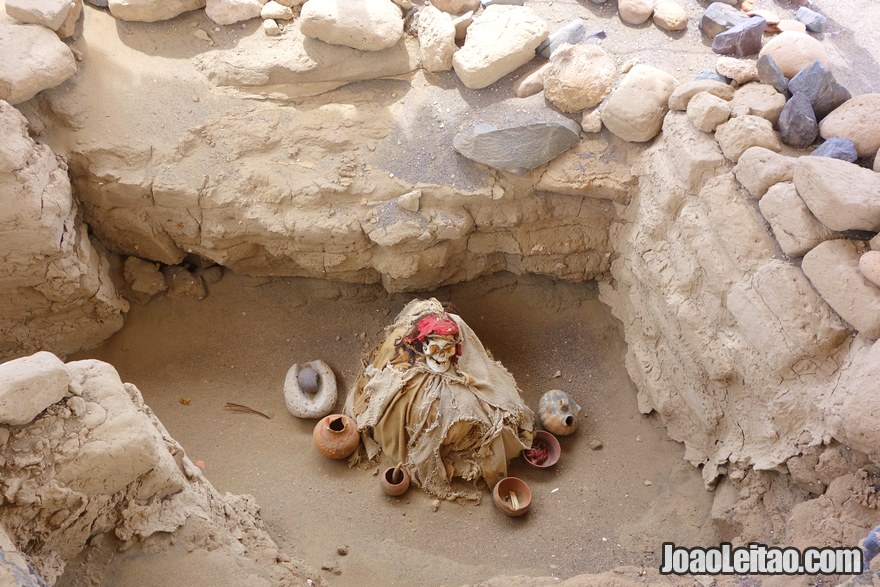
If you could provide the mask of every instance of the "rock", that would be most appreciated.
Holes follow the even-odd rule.
[[[863,253],[859,260],[859,268],[864,277],[869,281],[878,287],[880,287],[880,251],[874,250]]]
[[[758,79],[758,74],[757,67],[754,61],[750,60],[740,59],[726,56],[718,57],[716,64],[716,70],[719,74],[736,81],[739,85],[743,85],[747,83]]]
[[[41,351],[33,355],[16,359],[0,364],[0,425],[22,426],[29,423],[48,407],[64,398],[71,380],[63,362],[53,354],[45,351]]]
[[[82,0],[71,0],[70,4],[71,8],[63,24],[56,32],[60,38],[65,39],[72,37],[76,34],[78,23],[82,20],[83,14],[83,7]]]
[[[551,66],[549,62],[544,64],[535,70],[519,79],[514,85],[513,89],[516,96],[522,98],[528,97],[536,94],[544,89],[544,76]]]
[[[880,339],[880,288],[866,280],[860,270],[859,265],[860,258],[867,248],[865,243],[842,239],[824,241],[806,254],[802,263],[802,270],[825,301],[847,322],[862,335],[872,340]]]
[[[480,0],[431,0],[431,4],[438,9],[453,15],[458,15],[469,11],[476,12],[480,7]]]
[[[835,237],[835,233],[822,224],[810,211],[806,204],[798,194],[794,184],[790,182],[781,182],[771,187],[759,202],[760,210],[769,224],[783,252],[790,257],[801,257],[820,243]]]
[[[535,55],[534,51],[549,34],[548,25],[529,8],[517,6],[490,6],[475,18],[469,29],[464,45],[453,57],[453,67],[464,85],[472,90],[486,87],[530,61]]]
[[[598,110],[594,110],[589,113],[582,116],[581,123],[582,132],[587,133],[600,133],[603,127],[601,117],[601,112]]]
[[[786,94],[788,87],[788,79],[781,71],[773,58],[770,54],[764,54],[758,60],[756,66],[759,81],[764,84],[770,85],[778,92],[782,94]]]
[[[491,167],[513,173],[523,173],[550,161],[560,154],[576,145],[579,141],[580,127],[575,123],[567,119],[553,122],[541,122],[503,129],[498,129],[488,124],[480,124],[455,136],[453,143],[455,150],[465,157]]]
[[[167,290],[165,279],[157,264],[136,257],[130,256],[125,260],[123,274],[125,280],[131,290],[139,294],[143,294],[148,297]]]
[[[734,97],[730,104],[731,112],[741,112],[758,116],[769,120],[772,124],[776,124],[786,103],[785,96],[776,91],[772,86],[758,83],[749,83],[737,89]]]
[[[264,19],[261,27],[266,36],[272,37],[276,37],[280,35],[282,31],[280,27],[277,22],[273,19]]]
[[[579,17],[556,30],[547,37],[536,49],[536,53],[542,57],[550,60],[552,53],[564,44],[575,45],[584,40],[588,33],[586,22]]]
[[[260,17],[263,4],[260,0],[207,0],[205,10],[206,14],[211,20],[220,25],[228,25]]]
[[[309,0],[303,5],[300,17],[300,29],[303,35],[323,41],[330,44],[347,46],[364,51],[378,51],[395,46],[403,36],[403,22],[401,9],[389,0],[360,0],[356,3],[345,0]]]
[[[855,144],[859,157],[869,157],[880,150],[880,93],[873,93],[856,96],[828,114],[822,121],[820,125],[820,135],[826,139],[837,137],[849,139]]]
[[[40,25],[50,29],[56,31],[63,25],[72,7],[70,0],[6,0],[5,4],[6,12],[9,16],[23,23]]]
[[[810,9],[805,6],[801,6],[795,13],[795,18],[804,24],[807,30],[818,33],[824,32],[827,25],[827,18],[823,15]]]
[[[335,375],[331,368],[323,360],[314,360],[302,365],[294,364],[288,371],[283,386],[283,393],[287,410],[292,415],[299,418],[321,418],[333,412],[337,401],[338,390]]]
[[[544,87],[545,97],[555,106],[564,112],[575,113],[592,107],[600,103],[609,90],[614,81],[616,74],[616,62],[601,47],[591,44],[579,44],[577,45],[563,45],[555,51],[549,62],[550,66],[544,76]]]
[[[818,136],[819,128],[808,97],[802,93],[796,93],[786,104],[781,113],[778,122],[779,136],[784,143],[795,147],[806,147],[813,144]]]
[[[771,56],[784,76],[790,78],[797,74],[803,68],[818,60],[827,65],[829,61],[824,48],[820,42],[805,33],[791,31],[779,34],[768,42],[759,53],[759,58],[767,55]]]
[[[763,33],[767,25],[765,18],[757,16],[750,18],[746,21],[716,35],[712,43],[712,51],[724,55],[734,55],[738,57],[743,57],[757,54],[761,49]]]
[[[727,85],[732,81],[731,79],[718,73],[717,71],[707,70],[702,70],[695,75],[694,81],[705,80],[709,80],[718,82]]]
[[[526,0],[481,0],[481,4],[484,8],[495,5],[503,5],[522,6]]]
[[[806,26],[802,23],[796,20],[788,19],[781,19],[774,27],[776,31],[780,33],[785,32],[791,32],[806,33]]]
[[[107,6],[114,17],[120,20],[142,22],[154,22],[168,20],[187,12],[204,8],[207,0],[108,0]]]
[[[880,173],[880,152],[878,152],[878,153],[874,158],[873,171]]]
[[[602,121],[606,128],[618,137],[631,142],[642,142],[650,140],[659,133],[668,108],[669,100],[678,83],[673,76],[661,70],[647,65],[636,64],[626,75],[618,87],[606,101],[601,114]]]
[[[825,116],[851,98],[850,92],[835,82],[833,75],[821,61],[816,61],[799,72],[788,82],[788,89],[792,95],[797,92],[801,92],[809,98],[817,120],[822,120]]]
[[[165,266],[163,271],[170,296],[184,296],[199,300],[203,299],[208,295],[202,278],[194,275],[182,266]]]
[[[707,92],[725,100],[732,100],[735,94],[734,88],[723,83],[711,80],[695,80],[677,86],[669,98],[668,105],[671,110],[686,110],[689,102],[692,97],[702,92]]]
[[[422,195],[422,190],[413,190],[402,195],[397,198],[397,204],[403,209],[412,212],[418,212],[420,207],[420,202]]]
[[[260,17],[264,19],[281,20],[294,20],[294,12],[291,8],[273,0],[271,0],[263,5],[260,12]]]
[[[780,17],[774,12],[768,10],[758,9],[756,10],[752,10],[745,13],[749,16],[759,16],[763,18],[767,21],[768,27],[777,25],[780,21]]]
[[[781,146],[770,122],[764,118],[751,115],[745,115],[734,118],[717,128],[715,136],[725,157],[733,162],[737,162],[742,154],[751,147],[757,146],[764,147],[777,152],[781,150]]]
[[[618,12],[621,20],[626,23],[633,25],[640,25],[650,18],[654,8],[655,0],[618,0]]]
[[[420,10],[418,34],[421,62],[424,68],[430,72],[449,71],[452,67],[453,55],[457,49],[455,41],[456,31],[452,18],[448,13],[441,11],[433,6],[429,5]]]
[[[756,146],[748,149],[741,155],[737,165],[733,168],[733,172],[740,184],[755,198],[762,198],[770,187],[777,183],[793,180],[794,167],[796,160],[779,154],[766,148]]]
[[[699,27],[702,33],[713,39],[720,33],[738,25],[745,23],[750,18],[743,12],[731,5],[720,2],[713,2],[705,11],[701,18]]]
[[[656,26],[665,30],[674,31],[683,30],[687,28],[688,20],[688,15],[685,9],[675,0],[660,0],[654,8],[653,16],[653,20]]]
[[[729,119],[731,110],[729,102],[707,92],[701,92],[692,98],[688,104],[687,109],[687,115],[692,124],[699,130],[703,132],[713,132],[717,126],[724,123]]]
[[[837,138],[835,137],[827,140],[812,152],[810,156],[834,158],[853,163],[859,158],[855,144],[850,139]]]
[[[871,250],[880,251],[880,233],[873,238],[869,241],[869,243]]]
[[[223,276],[223,267],[217,265],[213,265],[208,267],[199,267],[194,271],[194,275],[201,278],[206,285],[212,285],[220,282]]]
[[[453,25],[455,26],[456,34],[455,38],[458,41],[465,39],[467,30],[472,23],[474,12],[471,10],[456,17],[453,21]]]
[[[590,440],[589,445],[590,449],[596,451],[594,450],[599,450],[603,448],[603,444],[601,440],[595,438]]]
[[[808,156],[798,158],[793,177],[795,187],[812,212],[823,224],[836,231],[855,230],[880,231],[880,175],[854,164],[836,159]]]
[[[0,25],[0,76],[0,99],[15,105],[28,100],[42,90],[56,87],[76,73],[76,63],[72,52],[53,32],[41,25]]]
[[[108,4],[108,0],[86,0],[86,3],[99,8],[107,8]]]

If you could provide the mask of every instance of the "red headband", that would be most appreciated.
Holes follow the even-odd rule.
[[[416,334],[405,338],[405,342],[410,343],[423,341],[427,336],[432,335],[451,336],[458,337],[460,331],[456,322],[448,316],[443,316],[432,313],[421,318],[416,325]]]

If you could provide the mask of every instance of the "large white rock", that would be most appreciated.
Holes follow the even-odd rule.
[[[673,31],[682,30],[687,27],[688,19],[687,11],[675,0],[661,0],[654,6],[653,15],[653,22],[659,27],[663,29]]]
[[[205,11],[208,17],[216,23],[220,25],[228,25],[260,17],[262,7],[264,3],[259,0],[207,0]]]
[[[576,45],[562,45],[550,57],[550,66],[543,76],[545,96],[548,100],[563,112],[576,113],[596,105],[604,98],[614,81],[617,67],[614,60],[601,47],[592,44],[580,43]]]
[[[52,353],[42,351],[33,355],[9,361],[0,365],[0,424],[19,426],[30,422],[49,406],[59,401],[67,394],[70,378],[62,361]]]
[[[880,251],[872,250],[865,253],[860,257],[859,264],[860,270],[866,279],[878,287],[880,287]]]
[[[642,24],[650,18],[654,9],[655,0],[618,0],[618,10],[620,18],[623,22],[634,25]]]
[[[759,57],[770,55],[784,75],[790,79],[805,67],[818,60],[831,67],[824,47],[818,40],[803,32],[793,31],[787,31],[776,36],[766,43],[759,53]]]
[[[791,257],[801,257],[820,243],[835,237],[835,233],[818,221],[806,205],[791,182],[781,182],[771,187],[759,202],[760,210],[770,225],[784,253]]]
[[[859,157],[869,157],[877,153],[880,148],[880,93],[858,95],[849,100],[827,115],[820,123],[819,127],[820,135],[826,139],[834,137],[845,138],[854,141]]]
[[[108,0],[108,8],[114,17],[124,21],[153,22],[168,20],[187,12],[200,9],[206,7],[206,0]]]
[[[700,92],[689,101],[687,108],[687,115],[692,124],[699,130],[703,132],[713,132],[717,126],[726,122],[730,116],[731,110],[729,102],[707,92]]]
[[[37,24],[56,31],[63,25],[73,5],[70,0],[5,0],[6,13],[13,18],[21,22],[31,24]]]
[[[477,11],[480,7],[480,0],[431,0],[431,5],[444,12],[451,14],[457,15],[465,13],[469,11]]]
[[[651,140],[660,132],[664,117],[668,110],[669,99],[678,83],[673,76],[659,69],[643,64],[637,64],[626,75],[618,87],[607,100],[602,110],[602,121],[606,128],[617,136],[627,141],[640,142]]]
[[[401,9],[390,0],[360,0],[356,2],[349,0],[309,0],[302,6],[300,25],[300,30],[305,36],[317,39],[330,44],[342,45],[365,51],[379,51],[396,45],[403,36],[403,21]]]
[[[761,198],[771,186],[779,182],[792,180],[794,171],[795,159],[780,154],[764,147],[756,146],[748,149],[741,155],[733,171],[738,181],[754,198]]]
[[[739,85],[743,85],[747,83],[758,79],[758,74],[756,62],[751,59],[742,59],[734,57],[721,55],[716,62],[716,72],[721,75],[736,81]]]
[[[72,52],[51,30],[39,25],[0,25],[0,100],[5,100],[14,105],[28,100],[41,91],[57,86],[76,73],[76,64]]]
[[[825,241],[805,255],[802,264],[803,271],[819,293],[833,309],[859,333],[872,340],[880,339],[880,289],[864,277],[859,268],[859,258],[868,249],[864,242],[840,239]]]
[[[678,85],[673,91],[669,98],[668,103],[669,109],[674,110],[686,110],[689,102],[694,96],[702,92],[708,92],[722,99],[729,101],[735,96],[735,90],[731,86],[714,80],[700,79],[702,80],[694,80]]]
[[[777,152],[781,150],[781,144],[778,137],[774,131],[772,125],[767,119],[752,115],[743,115],[732,119],[717,128],[715,136],[726,158],[736,163],[740,156],[751,147],[760,146]]]
[[[797,161],[793,176],[795,187],[814,215],[824,224],[833,230],[867,230],[876,231],[880,230],[880,175],[870,170],[842,160],[824,157],[801,157]]]
[[[518,6],[493,5],[486,8],[473,22],[468,28],[464,46],[453,56],[453,68],[465,86],[472,89],[484,88],[532,60],[535,55],[535,50],[549,35],[549,28],[546,22],[540,18],[529,8]]]
[[[456,31],[451,15],[434,7],[432,4],[419,11],[418,30],[421,62],[424,68],[430,72],[446,71],[451,69],[453,56],[458,48],[455,42]]]

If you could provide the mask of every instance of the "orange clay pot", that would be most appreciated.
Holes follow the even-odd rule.
[[[316,447],[323,456],[332,459],[340,460],[349,457],[358,447],[360,440],[360,436],[355,423],[350,417],[340,414],[332,414],[321,419],[315,427],[313,433],[313,440]]]
[[[399,496],[406,492],[410,485],[410,477],[407,471],[400,466],[387,468],[380,477],[380,486],[385,493],[390,496]]]

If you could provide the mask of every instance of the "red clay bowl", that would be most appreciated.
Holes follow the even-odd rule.
[[[530,508],[532,497],[531,492],[527,484],[521,479],[514,477],[505,477],[497,482],[493,491],[493,499],[496,506],[504,513],[509,516],[514,517],[520,516],[526,513]],[[515,496],[518,507],[516,507],[510,495],[511,491]]]
[[[547,455],[544,461],[540,463],[535,462],[528,457],[530,453],[528,449],[522,451],[522,457],[525,462],[534,468],[543,469],[549,468],[558,462],[561,454],[561,447],[556,437],[552,433],[542,430],[535,431],[532,445],[533,449],[538,448],[542,448],[547,451]]]

